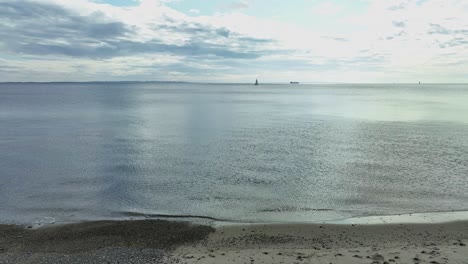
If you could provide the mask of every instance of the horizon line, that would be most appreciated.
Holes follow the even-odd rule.
[[[189,81],[154,81],[156,80],[148,81],[124,80],[126,81],[14,81],[0,82],[0,84],[35,84],[74,83],[84,83],[82,84],[91,83],[169,83],[192,84],[247,84],[254,84],[254,82],[217,82]],[[432,84],[468,84],[468,82],[418,82],[309,82],[303,81],[305,82],[299,82],[293,85],[310,84],[413,84],[417,85]],[[291,82],[259,82],[259,84],[267,85],[282,84],[291,84]]]

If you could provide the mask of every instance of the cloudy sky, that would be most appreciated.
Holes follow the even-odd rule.
[[[468,0],[462,0],[290,0],[62,0],[0,0],[0,81],[58,81],[151,80],[229,82],[252,82],[256,77],[265,82],[288,82],[292,80],[306,82],[468,82]]]

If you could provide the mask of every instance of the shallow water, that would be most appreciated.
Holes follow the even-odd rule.
[[[468,209],[468,85],[250,85],[179,84],[149,83],[98,83],[74,84],[57,83],[53,84],[0,84],[0,222],[19,222],[70,221],[165,215],[202,216],[233,221],[318,221],[360,216],[398,214],[414,212],[435,212]]]

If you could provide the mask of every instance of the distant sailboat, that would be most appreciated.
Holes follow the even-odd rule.
[[[258,80],[257,78],[254,85],[258,85]]]

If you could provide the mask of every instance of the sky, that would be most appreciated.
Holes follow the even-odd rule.
[[[468,0],[462,0],[261,0],[0,0],[0,81],[153,81],[236,82],[252,82],[257,78],[262,82],[341,82],[364,83],[375,82],[394,83],[438,82],[453,83],[468,82]]]

